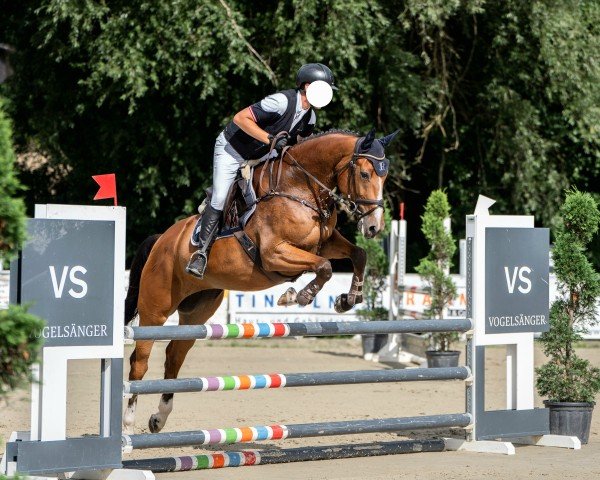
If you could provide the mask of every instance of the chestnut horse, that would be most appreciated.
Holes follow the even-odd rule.
[[[178,311],[180,325],[197,325],[206,323],[220,305],[225,290],[254,291],[265,289],[284,282],[305,272],[314,272],[316,277],[298,292],[291,288],[279,300],[280,305],[309,304],[332,275],[331,259],[350,258],[353,264],[353,275],[349,292],[336,298],[336,310],[343,313],[362,301],[362,288],[366,257],[365,251],[348,241],[335,229],[337,218],[336,204],[359,216],[358,228],[365,237],[371,238],[384,228],[383,201],[383,186],[388,170],[388,163],[383,150],[396,133],[375,140],[374,130],[365,137],[342,131],[329,131],[309,138],[285,151],[280,159],[272,160],[255,169],[253,183],[258,199],[256,211],[244,227],[244,231],[257,247],[262,264],[257,267],[235,237],[217,238],[211,250],[204,279],[199,279],[186,273],[185,266],[194,248],[190,243],[190,237],[198,219],[197,215],[179,221],[161,235],[155,235],[145,240],[133,261],[125,311],[125,322],[129,323],[138,312],[141,326],[161,326],[174,311]],[[164,379],[176,378],[188,351],[194,345],[194,340],[174,340],[167,345]],[[146,372],[153,341],[138,341],[130,358],[130,381],[142,379]],[[173,393],[166,393],[161,396],[158,411],[149,418],[149,429],[155,433],[162,429],[173,406]],[[123,418],[124,432],[133,432],[137,394],[129,399]]]

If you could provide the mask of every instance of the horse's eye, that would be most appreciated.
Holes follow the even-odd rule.
[[[361,170],[360,175],[361,179],[365,180],[369,180],[370,178],[370,176],[368,172],[362,171]]]

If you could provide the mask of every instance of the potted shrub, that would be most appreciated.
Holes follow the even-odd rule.
[[[427,256],[422,259],[416,269],[430,290],[431,303],[425,314],[429,318],[442,319],[447,305],[456,295],[456,287],[449,275],[451,260],[456,248],[455,243],[449,230],[445,227],[444,222],[450,215],[450,209],[446,193],[442,190],[434,190],[428,199],[422,219],[422,231],[431,248]],[[431,334],[431,349],[426,352],[429,367],[440,367],[457,366],[460,352],[450,349],[452,343],[458,339],[458,332],[441,332]]]
[[[557,232],[553,253],[554,269],[560,298],[553,302],[550,311],[550,330],[540,337],[545,355],[549,357],[549,362],[536,369],[537,377],[537,389],[539,394],[548,398],[544,403],[550,410],[550,430],[552,434],[576,436],[585,444],[588,440],[595,395],[600,391],[600,369],[590,365],[589,361],[579,358],[576,354],[574,346],[597,320],[596,315],[597,302],[600,295],[600,276],[593,268],[586,255],[585,249],[598,229],[600,218],[597,204],[590,194],[572,190],[567,193],[565,202],[561,208],[561,222]]]
[[[389,259],[383,247],[381,238],[375,239],[368,239],[360,234],[356,234],[356,245],[366,250],[367,258],[363,288],[363,302],[364,307],[356,311],[357,317],[363,321],[388,320],[388,311],[383,305],[383,295],[388,285],[389,271]],[[372,354],[376,353],[387,343],[388,334],[371,334],[362,336],[363,357],[368,360]],[[382,238],[388,231],[391,224],[387,208],[385,217],[386,227],[382,234]]]

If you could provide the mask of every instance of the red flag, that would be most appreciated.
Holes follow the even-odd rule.
[[[111,198],[114,198],[114,205],[117,206],[116,178],[114,173],[110,174],[107,174],[91,176],[100,187],[98,191],[93,199],[96,200]]]

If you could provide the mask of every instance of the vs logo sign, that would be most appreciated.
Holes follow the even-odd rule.
[[[540,332],[549,330],[548,312],[549,298],[549,233],[548,229],[528,228],[486,228],[485,241],[485,334]]]
[[[82,266],[73,266],[75,267],[64,266],[59,280],[58,278],[55,266],[49,266],[49,269],[55,298],[62,298],[67,276],[68,275],[70,282],[80,288],[77,290],[70,288],[67,293],[72,297],[78,299],[85,297],[88,290],[88,285],[86,281],[76,276],[78,273],[84,276],[87,272],[87,269]]]
[[[531,273],[532,270],[527,266],[515,267],[510,271],[509,267],[504,266],[504,270],[505,274],[507,289],[509,294],[513,294],[516,286],[517,276],[520,282],[517,288],[522,294],[526,294],[530,292],[532,288],[532,282],[528,277]]]

